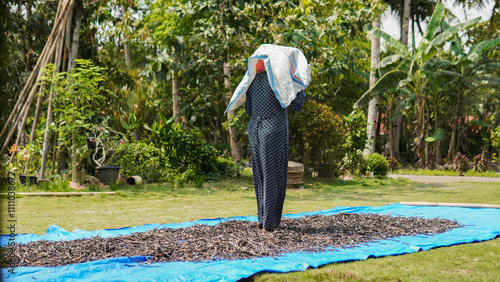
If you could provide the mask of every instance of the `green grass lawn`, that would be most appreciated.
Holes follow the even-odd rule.
[[[51,223],[71,231],[76,228],[90,230],[125,227],[154,223],[167,223],[191,221],[196,219],[256,215],[256,206],[252,180],[248,175],[243,177],[216,183],[205,183],[202,188],[196,188],[192,185],[187,185],[183,188],[173,188],[172,184],[112,187],[117,193],[111,196],[101,195],[74,197],[21,197],[16,199],[17,232],[44,234]],[[458,280],[500,281],[500,238],[491,241],[440,248],[413,254],[380,258],[363,261],[331,264],[317,269],[312,269],[302,272],[282,274],[258,274],[250,279],[259,281],[350,280],[401,280],[406,281],[421,280],[430,281]],[[358,179],[349,181],[337,180],[325,180],[315,178],[308,179],[304,189],[288,189],[283,213],[295,213],[333,208],[337,206],[377,206],[403,201],[453,202],[487,204],[500,204],[500,183],[459,182],[447,185],[411,182],[405,179]],[[6,200],[2,200],[2,227],[6,222]],[[8,232],[2,228],[3,235]]]

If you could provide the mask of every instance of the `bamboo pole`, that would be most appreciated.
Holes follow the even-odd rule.
[[[7,137],[0,151],[0,153],[4,151],[8,145],[16,129],[16,126],[22,118],[22,127],[23,129],[26,119],[25,117],[33,100],[33,96],[37,88],[37,81],[40,77],[46,64],[53,57],[55,41],[59,35],[61,28],[61,23],[63,20],[68,18],[68,13],[72,12],[70,8],[74,5],[74,0],[65,0],[59,2],[58,11],[56,15],[56,18],[53,29],[32,72],[29,77],[15,105],[13,110],[0,134],[0,140],[7,132]],[[16,139],[16,144],[18,144],[19,136],[17,141]],[[13,123],[12,127],[9,126]]]
[[[23,108],[23,109],[20,114],[21,119],[20,128],[18,129],[18,133],[23,128],[26,123],[26,122],[29,112],[30,107],[33,101],[38,89],[38,85],[36,83],[32,88],[28,97],[28,99]],[[43,73],[43,69],[38,72],[37,79],[37,81],[41,78]],[[18,134],[15,144],[18,145],[22,134]],[[51,48],[51,51],[57,46],[58,40],[56,40],[53,45],[53,48]],[[46,65],[50,59],[50,57],[48,57],[45,64],[43,66],[44,69]]]
[[[55,93],[54,92],[54,85],[51,85],[51,87],[49,99],[49,103],[47,113],[46,127],[44,137],[44,141],[43,145],[41,165],[40,176],[41,179],[44,179],[47,160],[47,156],[49,148],[50,138],[50,132],[49,128],[52,122],[53,116],[53,101]],[[52,76],[53,78],[58,72],[60,67],[61,61],[61,55],[63,51],[64,44],[64,40],[60,40],[57,52],[55,58],[55,65]]]
[[[36,128],[40,114],[44,98],[45,97],[44,92],[44,85],[43,83],[40,87],[38,99],[37,100],[35,113],[32,125],[32,129],[30,134],[29,143],[30,144],[32,144],[34,141],[35,136]]]
[[[19,124],[21,120],[20,120],[29,109],[29,103],[25,102],[21,109],[19,113],[18,113],[13,126],[9,132],[6,139],[0,152],[2,152],[6,149],[9,144],[10,140],[11,140],[13,135],[17,128],[18,131],[20,129],[15,126]],[[36,88],[34,87],[30,93],[31,96],[35,91],[36,93]],[[20,134],[18,134],[18,139],[16,140],[16,144],[20,143],[19,142]]]

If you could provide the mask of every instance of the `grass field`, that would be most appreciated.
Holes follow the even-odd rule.
[[[51,223],[71,231],[76,228],[90,230],[116,228],[154,223],[167,223],[189,221],[196,219],[252,215],[256,213],[255,199],[252,180],[248,175],[217,183],[205,183],[201,189],[188,184],[183,188],[173,188],[172,184],[112,187],[117,193],[111,196],[106,195],[73,197],[21,197],[16,199],[17,233],[31,233],[44,234]],[[476,281],[500,281],[500,238],[491,241],[440,248],[414,254],[373,259],[363,261],[331,264],[317,269],[312,269],[302,272],[282,274],[258,274],[249,279],[259,281],[301,281],[348,280],[367,281],[371,280],[428,281],[459,280]],[[295,213],[333,208],[337,206],[376,206],[405,201],[460,202],[464,203],[500,204],[500,183],[459,182],[452,184],[426,184],[409,181],[405,179],[358,179],[349,181],[313,179],[307,179],[303,189],[288,189],[283,213]],[[6,222],[6,200],[2,198],[2,227]],[[3,235],[8,232],[2,228]]]

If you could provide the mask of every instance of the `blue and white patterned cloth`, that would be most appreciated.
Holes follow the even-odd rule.
[[[251,119],[248,125],[248,132],[250,144],[252,168],[258,211],[258,219],[265,230],[273,230],[279,227],[285,198],[288,167],[289,143],[287,112],[287,108],[282,108],[269,83],[266,71],[257,73],[249,88],[246,97],[245,108]],[[303,89],[292,102],[289,107],[296,111],[301,111],[305,98],[305,94]]]
[[[299,49],[292,47],[269,44],[262,44],[248,59],[247,72],[235,90],[226,110],[226,112],[233,110],[245,103],[247,92],[257,73],[256,65],[259,60],[263,61],[264,65],[270,85],[273,90],[276,97],[283,108],[288,107],[300,91],[306,89],[311,81],[311,68],[304,54]]]

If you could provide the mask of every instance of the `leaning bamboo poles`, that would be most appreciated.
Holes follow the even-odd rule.
[[[21,132],[26,123],[31,105],[39,89],[38,81],[42,76],[46,65],[52,61],[56,56],[60,61],[61,56],[56,54],[62,51],[58,48],[63,40],[66,29],[69,26],[67,21],[71,19],[73,11],[75,0],[60,0],[53,29],[34,68],[27,81],[5,125],[0,134],[0,141],[5,135],[6,137],[2,147],[0,153],[6,149],[11,141],[14,134],[17,130],[18,134],[15,144],[18,145],[21,137]],[[40,105],[41,103],[36,103]]]

